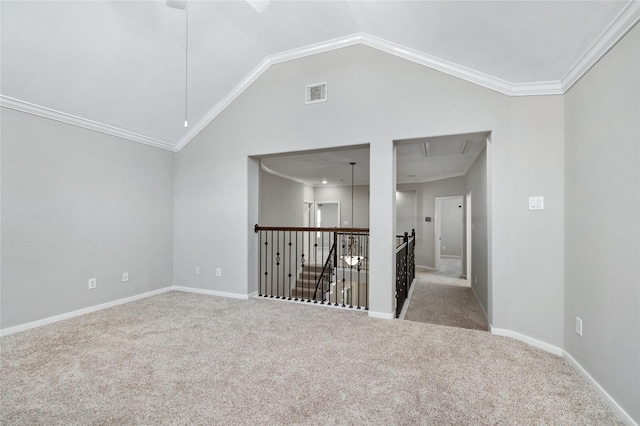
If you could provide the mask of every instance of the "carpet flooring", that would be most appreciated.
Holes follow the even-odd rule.
[[[456,327],[488,331],[488,325],[486,317],[470,286],[466,280],[451,277],[438,272],[426,272],[418,270],[413,285],[414,286],[404,318],[405,320]]]
[[[238,300],[178,292],[171,292],[0,338],[1,425],[131,425],[184,424],[413,425],[612,425],[621,424],[595,391],[560,358],[511,339],[482,332],[413,322],[370,318],[364,313],[262,299]]]

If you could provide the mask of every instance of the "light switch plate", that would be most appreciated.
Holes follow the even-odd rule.
[[[544,210],[544,197],[542,196],[536,196],[532,197],[529,197],[529,210]]]

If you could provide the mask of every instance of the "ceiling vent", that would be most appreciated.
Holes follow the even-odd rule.
[[[321,83],[311,84],[306,86],[305,91],[305,103],[308,104],[327,101],[327,85],[326,81]]]

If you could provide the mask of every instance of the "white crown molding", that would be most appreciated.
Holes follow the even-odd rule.
[[[185,146],[267,70],[272,65],[359,44],[367,46],[457,77],[509,96],[554,95],[563,93],[560,82],[520,83],[511,83],[488,75],[397,44],[365,33],[358,33],[351,35],[291,50],[268,56],[180,139],[175,146],[175,150],[179,151]]]
[[[640,0],[631,0],[622,11],[561,80],[555,81],[520,83],[512,83],[483,73],[365,33],[358,33],[268,56],[174,144],[131,132],[111,126],[5,96],[0,95],[0,106],[17,110],[152,146],[175,152],[180,151],[224,110],[272,65],[358,44],[364,45],[448,74],[509,96],[558,95],[564,94],[640,20]]]
[[[326,52],[340,48],[354,45],[359,43],[359,34],[345,37],[307,46],[268,56],[237,85],[178,141],[175,146],[175,150],[179,151],[185,146],[207,126],[272,65],[317,54]]]
[[[548,95],[562,94],[562,88],[559,81],[553,82],[512,83],[454,63],[439,58],[371,35],[360,33],[360,43],[396,56],[468,81],[492,90],[511,96]]]
[[[579,59],[562,79],[562,88],[565,93],[583,76],[622,38],[640,21],[640,0],[631,0],[601,35],[589,48],[585,54]]]
[[[2,95],[0,95],[0,106],[27,113],[64,123],[80,127],[121,138],[170,151],[175,152],[174,145],[168,142],[163,141],[104,124],[62,112]]]

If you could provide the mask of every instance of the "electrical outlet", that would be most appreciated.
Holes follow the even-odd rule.
[[[88,289],[95,289],[97,285],[97,279],[95,278],[93,278],[88,280]]]
[[[474,279],[474,283],[477,284],[477,276],[475,276]]]
[[[443,251],[446,251],[446,246],[443,245],[442,248]]]
[[[582,337],[583,329],[582,323],[582,319],[576,316],[576,333],[580,336]]]
[[[128,282],[129,280],[128,272],[126,272],[122,274],[122,282]]]
[[[200,268],[197,266],[196,265],[195,272],[198,276],[200,273]]]
[[[216,268],[216,276],[219,277],[221,276],[221,268]]]

